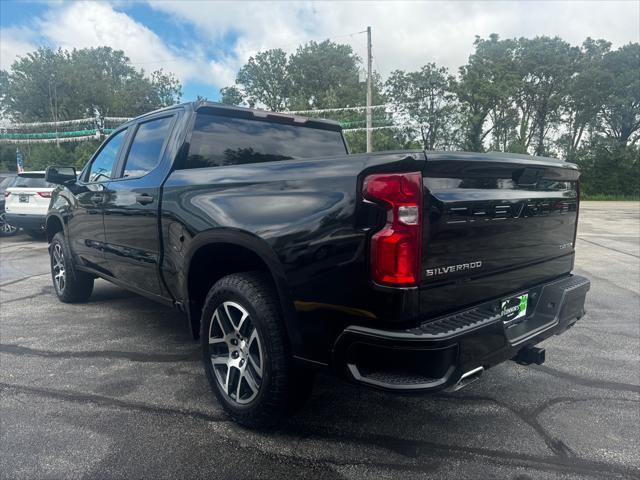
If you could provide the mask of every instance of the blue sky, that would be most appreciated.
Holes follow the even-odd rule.
[[[359,2],[271,2],[143,1],[121,0],[114,1],[40,2],[0,0],[0,68],[7,69],[16,58],[40,46],[78,48],[106,45],[125,51],[135,66],[150,71],[160,68],[175,73],[183,83],[183,100],[192,100],[199,94],[214,100],[219,98],[219,88],[232,84],[238,70],[250,56],[263,49],[280,47],[291,53],[302,42],[327,38],[351,45],[358,55],[365,55],[365,36],[360,32],[370,25],[373,31],[374,68],[385,77],[395,69],[416,69],[428,62],[435,62],[455,72],[472,51],[475,35],[486,36],[494,32],[506,37],[557,35],[574,44],[579,44],[588,36],[610,40],[616,47],[629,42],[640,41],[640,1],[561,1]]]

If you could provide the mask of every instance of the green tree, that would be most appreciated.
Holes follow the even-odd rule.
[[[587,38],[581,47],[576,72],[569,78],[566,93],[561,106],[562,120],[567,132],[562,133],[558,141],[561,151],[567,160],[571,161],[575,159],[579,147],[589,130],[595,126],[595,122],[605,103],[608,80],[603,64],[604,55],[610,50],[611,42]]]
[[[289,60],[288,70],[291,81],[291,99],[290,106],[292,110],[322,109],[344,107],[360,106],[364,104],[366,96],[366,86],[358,80],[361,66],[361,60],[353,51],[350,45],[339,44],[326,40],[320,43],[313,41],[299,47]]]
[[[537,37],[533,39],[520,38],[515,59],[520,69],[521,79],[516,100],[521,116],[519,143],[525,150],[532,146],[536,155],[546,155],[548,150],[547,141],[550,132],[557,126],[561,119],[561,108],[569,87],[571,77],[578,72],[579,49],[556,37]]]
[[[288,108],[291,91],[291,81],[289,73],[287,54],[281,49],[272,49],[261,52],[250,58],[247,63],[239,71],[236,80],[236,84],[241,87],[244,99],[251,105],[262,104],[272,111],[281,111]]]
[[[134,116],[178,102],[181,94],[181,85],[172,74],[158,70],[147,77],[143,70],[136,70],[122,51],[114,50],[108,47],[67,50],[41,48],[15,61],[8,72],[0,74],[0,109],[16,121],[26,122],[41,121],[55,121],[92,116],[97,111],[104,115],[121,116]]]
[[[469,58],[467,65],[460,67],[459,78],[455,85],[455,91],[462,108],[465,133],[464,138],[464,148],[473,151],[484,151],[484,141],[497,125],[502,129],[501,133],[509,130],[501,121],[512,116],[507,116],[517,79],[514,66],[514,52],[517,44],[512,40],[500,40],[498,34],[492,34],[487,40],[477,37],[474,43],[475,51]],[[493,124],[488,122],[489,114],[494,113]]]
[[[640,138],[640,44],[634,43],[623,46],[618,50],[606,53],[602,59],[603,68],[606,73],[606,81],[604,82],[606,97],[600,116],[602,132],[608,137],[616,140],[620,146],[635,145]]]
[[[166,73],[162,68],[151,73],[151,77],[150,79],[152,90],[155,96],[153,101],[162,107],[167,107],[179,103],[182,93],[182,86],[178,79],[171,73]]]
[[[393,71],[385,84],[385,89],[398,121],[405,124],[415,124],[416,128],[409,128],[402,133],[412,138],[420,137],[423,149],[432,150],[446,144],[452,130],[456,128],[453,122],[456,107],[451,86],[453,82],[453,78],[444,67],[437,67],[433,62],[422,67],[419,71],[407,72],[400,70]]]
[[[244,98],[242,92],[235,86],[228,86],[230,87],[225,87],[220,90],[221,98],[221,103],[231,105],[242,105],[244,102]]]

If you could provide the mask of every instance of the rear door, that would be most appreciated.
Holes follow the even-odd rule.
[[[75,204],[72,208],[72,213],[68,221],[68,228],[71,247],[75,259],[78,263],[110,275],[106,265],[103,251],[105,238],[104,234],[103,211],[105,199],[106,185],[112,177],[129,130],[125,128],[115,133],[103,144],[82,173],[78,182],[78,186],[73,191]]]
[[[146,118],[134,126],[130,140],[120,163],[116,177],[108,183],[104,208],[105,240],[105,255],[113,277],[130,286],[154,295],[162,295],[162,290],[158,267],[161,253],[161,244],[159,236],[159,215],[161,187],[171,165],[170,159],[163,160],[178,113],[175,111]]]

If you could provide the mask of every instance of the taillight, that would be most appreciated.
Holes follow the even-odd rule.
[[[40,197],[47,198],[51,198],[51,192],[37,192],[37,193]]]
[[[387,221],[383,229],[373,235],[371,241],[371,272],[373,281],[381,285],[398,286],[414,286],[420,282],[422,211],[422,176],[420,172],[411,173],[375,174],[367,176],[364,183],[364,195],[367,199],[384,205],[387,210]]]
[[[10,196],[11,194],[11,192],[6,191],[5,190],[4,195],[5,198]]]

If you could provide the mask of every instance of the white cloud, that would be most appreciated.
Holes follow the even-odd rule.
[[[17,58],[37,49],[37,44],[33,41],[32,32],[28,29],[21,27],[10,27],[0,29],[0,69],[7,70]]]
[[[369,24],[373,31],[374,67],[385,76],[395,69],[415,69],[428,62],[435,62],[456,71],[472,51],[475,34],[485,37],[494,32],[506,37],[557,35],[574,44],[579,44],[588,36],[610,40],[617,46],[633,41],[640,41],[640,3],[633,1],[604,1],[590,1],[382,2],[343,1],[339,2],[246,2],[162,1],[149,3],[152,8],[168,16],[182,32],[184,39],[179,47],[168,43],[161,35],[125,14],[127,3],[81,2],[52,4],[48,12],[26,25],[0,29],[0,68],[7,68],[15,59],[40,45],[68,48],[92,47],[106,45],[123,50],[136,66],[151,71],[161,67],[176,74],[183,81],[196,80],[218,88],[232,84],[238,70],[250,56],[263,49],[279,47],[291,52],[300,44],[312,39],[319,40],[329,37],[339,42],[349,43],[363,59],[366,52],[366,35],[343,35],[364,30]]]
[[[100,2],[73,2],[51,10],[36,22],[43,36],[53,45],[66,49],[96,47],[105,45],[119,50],[123,50],[135,65],[148,71],[167,66],[183,81],[193,77],[196,71],[195,65],[184,57],[184,53],[168,47],[158,35],[142,24],[134,20],[125,13],[115,11],[109,4]]]
[[[206,59],[194,60],[195,48],[188,52],[168,45],[154,32],[125,13],[116,11],[109,3],[83,1],[53,5],[43,16],[33,19],[29,26],[4,28],[0,32],[1,53],[0,64],[3,69],[8,68],[17,57],[42,46],[67,49],[109,46],[117,50],[123,50],[137,68],[143,68],[149,72],[163,67],[167,71],[173,72],[183,82],[200,77],[207,67]]]
[[[377,67],[385,75],[395,68],[414,69],[428,62],[435,62],[448,67],[454,71],[465,62],[471,52],[476,34],[485,37],[494,32],[504,37],[532,37],[538,35],[559,36],[573,44],[579,44],[588,36],[610,40],[617,46],[633,41],[640,41],[640,3],[631,1],[580,1],[406,2],[370,2],[350,1],[305,3],[283,2],[241,2],[164,1],[149,3],[153,8],[175,15],[194,25],[209,42],[217,42],[229,31],[238,32],[238,42],[223,63],[230,71],[224,73],[217,62],[217,81],[229,76],[253,54],[260,49],[282,47],[290,51],[306,40],[360,31],[371,25],[373,32],[373,48]],[[336,41],[352,44],[356,52],[364,57],[366,50],[364,35],[337,37]]]

